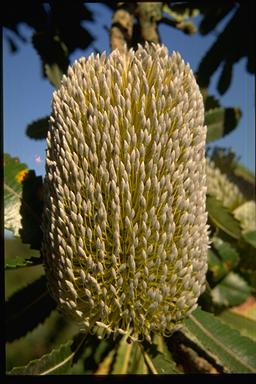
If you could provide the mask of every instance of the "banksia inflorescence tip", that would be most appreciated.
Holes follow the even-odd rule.
[[[196,307],[199,295],[203,292],[207,267],[208,234],[206,204],[205,146],[206,132],[203,101],[192,71],[175,51],[170,57],[166,47],[147,43],[144,48],[140,46],[137,51],[130,50],[123,54],[116,49],[108,57],[104,54],[77,60],[63,79],[60,88],[54,92],[51,125],[47,140],[48,145],[45,184],[45,206],[43,218],[43,253],[49,288],[60,309],[76,321],[86,331],[95,332],[99,326],[104,334],[128,334],[133,339],[150,339],[153,331],[167,336],[180,321]]]

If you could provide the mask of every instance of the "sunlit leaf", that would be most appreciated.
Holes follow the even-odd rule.
[[[219,315],[218,316],[219,318],[233,328],[237,329],[240,333],[240,334],[248,337],[256,341],[256,320],[253,320],[245,317],[236,313],[231,310],[225,310]]]
[[[244,302],[250,293],[250,288],[244,279],[234,272],[230,272],[211,292],[213,299],[214,303],[220,306],[233,306],[238,305]]]
[[[233,238],[238,239],[240,238],[241,234],[241,230],[238,222],[233,216],[227,208],[223,207],[221,203],[215,198],[212,196],[207,196],[207,209],[210,221],[218,228],[219,228]]]
[[[140,344],[136,342],[134,343],[132,343],[132,348],[130,360],[128,370],[128,374],[146,374],[148,373],[148,369],[144,359]]]
[[[207,126],[207,142],[213,141],[221,138],[232,131],[232,130],[236,128],[239,122],[241,115],[240,109],[236,108],[213,108],[215,109],[208,110],[205,114],[205,123]]]
[[[6,237],[4,241],[5,249],[4,261],[5,265],[5,269],[9,269],[22,268],[26,266],[32,266],[40,264],[41,262],[40,252],[36,250],[32,250],[28,245],[23,243],[19,237]]]
[[[45,72],[47,77],[53,86],[54,85],[55,87],[59,87],[61,83],[61,79],[62,79],[64,73],[59,66],[55,63],[51,64],[45,64]]]
[[[207,351],[215,355],[217,360],[225,367],[228,372],[239,373],[256,373],[256,342],[246,337],[240,335],[238,331],[225,324],[215,316],[199,309],[196,309],[190,316],[190,318],[184,321],[184,329],[182,330],[194,343],[198,344],[201,349]]]
[[[113,366],[113,370],[110,372],[113,374],[127,374],[128,372],[129,361],[130,359],[132,349],[132,345],[131,343],[127,343],[127,336],[124,336],[121,340],[117,348],[115,359]]]
[[[256,248],[256,231],[252,230],[254,231],[248,231],[244,233],[243,234],[242,236],[244,240],[255,248]]]
[[[99,375],[105,375],[109,374],[111,369],[111,365],[112,365],[115,354],[115,350],[111,350],[101,363],[99,365],[97,369],[94,373],[94,374]]]
[[[25,258],[17,256],[16,258],[10,259],[9,260],[6,264],[5,262],[5,268],[6,270],[11,269],[22,268],[32,266],[34,266],[42,263],[41,259],[38,257]]]

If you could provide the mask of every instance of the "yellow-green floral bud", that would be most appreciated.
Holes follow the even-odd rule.
[[[60,309],[76,321],[84,330],[93,332],[99,327],[106,333],[123,334],[127,333],[134,339],[150,339],[153,331],[166,335],[187,315],[195,309],[199,295],[203,292],[207,267],[208,232],[206,206],[205,145],[206,133],[203,100],[191,69],[175,51],[170,57],[165,46],[146,44],[145,48],[139,46],[138,51],[130,50],[123,55],[116,49],[108,57],[104,54],[79,59],[68,71],[59,89],[54,92],[51,125],[47,140],[48,146],[46,163],[43,253],[49,288]]]
[[[207,185],[207,193],[213,196],[223,204],[223,206],[232,210],[242,204],[245,200],[242,194],[239,189],[235,184],[228,180],[227,176],[221,172],[219,168],[216,167],[214,162],[207,159],[206,165]]]

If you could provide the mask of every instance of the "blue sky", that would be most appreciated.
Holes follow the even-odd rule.
[[[41,75],[40,58],[30,44],[20,44],[20,50],[15,54],[11,54],[4,38],[3,45],[3,97],[4,119],[4,152],[17,156],[39,175],[44,175],[45,141],[37,141],[29,139],[25,134],[27,125],[33,121],[50,114],[52,93],[54,89]],[[220,97],[216,91],[216,82],[220,73],[220,68],[212,78],[209,94],[215,95],[220,99],[223,106],[236,106],[241,108],[243,114],[238,128],[221,140],[214,142],[214,145],[233,148],[243,164],[255,172],[255,100],[254,77],[248,74],[245,69],[247,60],[243,59],[234,66],[233,79],[231,86],[224,96]],[[216,37],[215,32],[204,37],[197,34],[189,37],[171,27],[161,25],[160,30],[161,41],[168,47],[169,51],[176,50],[180,52],[185,61],[190,63],[191,67],[195,71],[204,54],[214,41]],[[111,24],[111,11],[103,5],[98,3],[87,3],[89,8],[96,11],[95,15],[96,23],[86,22],[87,27],[95,38],[94,46],[100,51],[105,50],[109,53],[109,36],[104,26],[109,28]],[[86,56],[92,52],[93,47],[84,51],[78,50],[71,56],[71,62],[82,56]],[[19,28],[29,39],[33,32],[23,25]],[[230,16],[218,26],[219,33]]]

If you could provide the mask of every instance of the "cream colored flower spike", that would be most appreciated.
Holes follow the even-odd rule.
[[[191,69],[175,51],[170,57],[165,46],[147,44],[136,51],[131,49],[125,56],[114,50],[108,57],[104,54],[77,60],[63,78],[61,87],[54,92],[51,125],[47,140],[48,145],[45,184],[46,193],[43,226],[44,235],[43,252],[49,288],[60,309],[80,324],[83,329],[94,333],[99,326],[105,335],[114,331],[114,335],[128,333],[132,339],[150,339],[153,331],[166,335],[187,315],[196,308],[199,295],[203,292],[207,267],[208,234],[206,204],[205,148],[206,128],[203,124],[204,120],[203,100]]]

